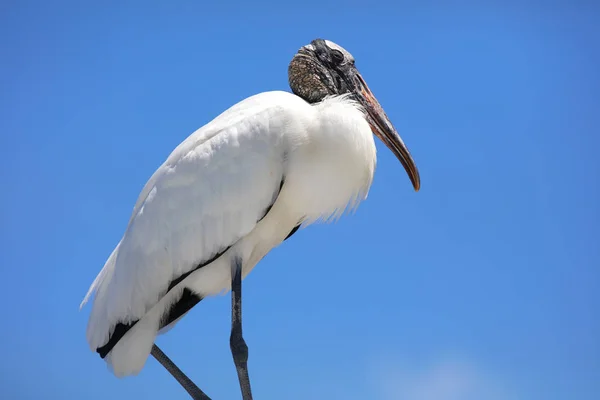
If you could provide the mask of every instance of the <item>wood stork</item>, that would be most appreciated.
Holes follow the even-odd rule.
[[[328,40],[317,39],[299,49],[289,64],[289,84],[294,94],[282,91],[264,92],[239,102],[193,133],[179,145],[149,179],[138,198],[123,236],[89,289],[81,307],[95,294],[87,328],[87,339],[92,350],[97,351],[117,377],[138,374],[151,353],[173,373],[194,398],[208,399],[199,389],[191,391],[190,382],[180,379],[180,373],[154,344],[157,335],[169,329],[203,298],[232,289],[232,322],[230,345],[244,400],[252,399],[247,366],[248,351],[242,335],[242,280],[269,251],[280,244],[302,226],[339,216],[365,199],[371,185],[376,163],[375,134],[395,154],[406,170],[415,190],[419,191],[420,179],[417,168],[406,146],[356,68],[353,56],[340,46]]]

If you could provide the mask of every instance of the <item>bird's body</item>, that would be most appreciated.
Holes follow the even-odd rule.
[[[242,277],[246,276],[261,258],[278,245],[299,225],[337,216],[366,197],[372,180],[376,162],[375,146],[372,133],[361,106],[347,96],[331,97],[313,106],[296,95],[285,92],[265,92],[240,102],[191,135],[179,145],[148,181],[137,201],[125,234],[89,291],[97,291],[87,331],[88,344],[95,350],[105,345],[118,323],[126,325],[137,321],[105,357],[117,376],[135,374],[143,367],[159,330],[167,318],[170,310],[181,298],[185,288],[201,298],[230,289],[232,257],[240,257],[243,266]],[[170,284],[221,253],[219,257],[191,273],[168,291]]]
[[[244,400],[252,400],[247,364],[248,352],[242,333],[242,280],[269,251],[280,244],[301,226],[337,217],[367,197],[377,161],[373,134],[379,137],[404,166],[415,189],[421,185],[418,170],[407,148],[355,66],[354,57],[333,42],[317,39],[297,51],[288,68],[289,82],[294,94],[278,91],[259,94],[238,103],[195,132],[177,147],[146,183],[136,203],[124,235],[90,288],[82,306],[95,294],[87,330],[88,344],[104,358],[117,376],[136,374],[141,370],[150,353],[169,370],[194,399],[210,399],[183,374],[154,343],[157,334],[170,328],[203,298],[232,289],[232,324],[230,344]]]

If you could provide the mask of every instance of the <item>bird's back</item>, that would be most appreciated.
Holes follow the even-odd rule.
[[[266,92],[249,98],[235,105],[195,132],[177,147],[152,176],[143,189],[136,203],[125,233],[86,295],[82,307],[95,292],[87,333],[89,345],[94,350],[106,344],[113,333],[117,324],[130,325],[139,321],[138,336],[142,329],[152,341],[168,308],[181,294],[182,286],[170,287],[182,276],[197,266],[228,249],[251,231],[273,203],[281,186],[284,173],[286,154],[295,136],[301,135],[310,119],[310,106],[298,97],[286,92]],[[136,365],[119,365],[127,357],[109,358],[116,375],[135,373],[141,368],[138,359]],[[218,292],[228,285],[229,274],[214,274],[212,287]],[[150,314],[154,315],[153,320],[141,321]],[[171,296],[170,300],[161,302],[168,292]],[[148,355],[146,346],[140,354]]]

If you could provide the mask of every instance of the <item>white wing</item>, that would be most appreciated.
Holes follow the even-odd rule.
[[[154,173],[140,194],[123,238],[92,285],[82,305],[86,302],[92,293],[96,293],[88,325],[87,337],[92,350],[103,346],[118,323],[126,324],[141,319],[163,296],[171,282],[233,244],[251,231],[273,202],[279,191],[285,167],[285,155],[290,146],[288,133],[295,122],[294,117],[307,110],[307,103],[293,95],[285,92],[267,92],[249,98],[237,104],[194,133],[175,149],[164,164]]]

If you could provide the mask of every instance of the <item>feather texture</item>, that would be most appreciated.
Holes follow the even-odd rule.
[[[123,237],[110,256],[82,302],[81,307],[95,294],[87,330],[87,339],[93,351],[107,343],[117,324],[134,324],[107,355],[106,360],[117,376],[136,374],[143,367],[166,312],[181,296],[185,288],[203,297],[230,289],[230,261],[233,256],[242,257],[244,277],[267,252],[281,243],[299,223],[309,224],[320,219],[335,218],[365,198],[371,183],[376,161],[373,137],[359,106],[346,96],[330,98],[312,106],[296,96],[285,92],[266,92],[249,98],[235,105],[195,132],[179,145],[151,177],[140,194]],[[169,286],[179,278],[221,253],[214,261],[190,274],[169,290]]]

